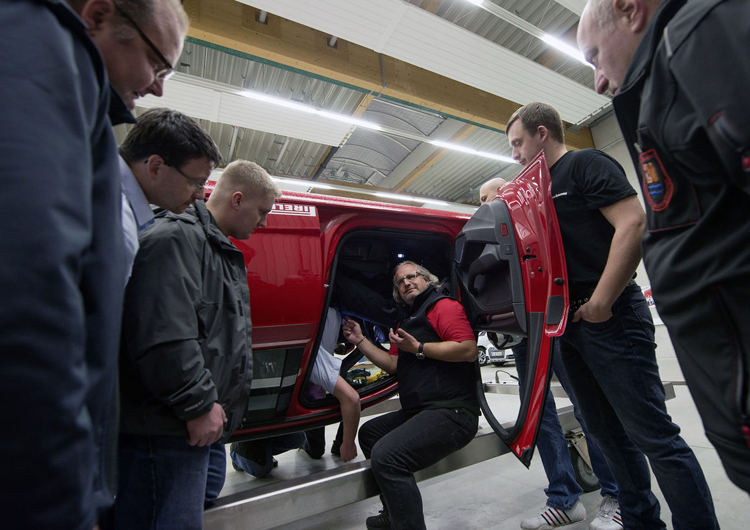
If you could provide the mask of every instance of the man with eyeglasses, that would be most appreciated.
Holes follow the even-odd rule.
[[[120,367],[121,422],[118,495],[115,509],[116,529],[166,529],[185,530],[201,528],[211,459],[224,451],[222,443],[238,428],[245,412],[252,379],[250,297],[243,255],[228,238],[247,239],[256,228],[265,226],[266,218],[280,192],[268,175],[258,164],[237,160],[225,168],[206,204],[199,200],[179,214],[168,210],[157,213],[153,226],[143,231],[125,296]],[[211,490],[219,491],[224,478],[211,476]]]
[[[138,233],[154,222],[151,204],[181,215],[195,200],[204,200],[204,186],[213,168],[219,164],[221,156],[217,147],[204,128],[187,116],[177,111],[161,108],[153,108],[141,115],[137,123],[130,131],[120,147],[123,206],[123,228],[128,274],[138,248]]]
[[[365,457],[371,459],[371,468],[380,489],[384,507],[379,515],[366,518],[367,529],[425,529],[422,501],[413,473],[431,465],[468,444],[472,440],[478,429],[479,406],[475,389],[475,362],[478,352],[475,337],[460,303],[437,290],[439,280],[425,268],[409,260],[396,266],[393,285],[393,298],[408,311],[395,331],[390,329],[390,351],[386,352],[365,338],[358,323],[348,318],[344,321],[344,336],[377,366],[398,379],[401,409],[368,421],[360,428],[359,443]]]
[[[135,100],[151,93],[159,98],[163,93],[163,82],[175,72],[173,66],[179,58],[188,26],[188,19],[179,0],[68,0],[70,4],[88,25],[88,32],[104,59],[110,83],[122,101],[113,98],[112,118],[114,122],[131,121],[121,103],[131,110],[135,109]]]
[[[0,514],[4,528],[91,528],[113,500],[110,460],[113,450],[116,361],[119,344],[124,270],[117,149],[108,113],[118,105],[127,114],[137,97],[149,93],[160,95],[165,71],[179,56],[187,20],[178,0],[89,0],[78,3],[78,14],[63,0],[5,0],[0,3],[0,45],[7,55],[0,66],[0,174],[7,217],[0,230],[3,247],[3,265],[0,271],[0,396],[5,408],[0,466]],[[134,20],[118,14],[118,8]],[[121,97],[113,93],[109,79]]]

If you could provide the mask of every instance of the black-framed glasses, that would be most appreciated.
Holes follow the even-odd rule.
[[[414,281],[417,277],[422,276],[419,272],[414,272],[412,273],[407,274],[396,281],[396,285],[400,288],[401,287],[405,280]]]
[[[157,79],[164,80],[169,78],[174,73],[174,69],[170,62],[169,62],[155,45],[146,35],[131,16],[126,13],[117,3],[113,1],[113,4],[119,12],[135,29],[143,40],[151,49],[159,59],[164,63],[164,67],[156,72]]]
[[[175,165],[169,163],[165,161],[166,165],[175,169],[178,173],[192,184],[199,190],[204,190],[207,180],[200,183],[196,181],[192,178],[186,175]]]

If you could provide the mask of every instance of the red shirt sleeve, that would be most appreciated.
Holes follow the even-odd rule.
[[[466,340],[475,340],[475,335],[469,323],[462,305],[457,301],[448,298],[439,300],[428,312],[427,317],[428,321],[438,334],[443,341],[454,341],[458,342]]]

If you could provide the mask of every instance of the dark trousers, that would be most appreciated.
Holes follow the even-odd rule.
[[[750,286],[728,285],[702,290],[695,295],[680,297],[669,305],[663,304],[655,291],[660,315],[667,327],[684,376],[703,422],[707,437],[714,446],[730,479],[746,492],[750,492],[750,332]]]
[[[472,440],[478,429],[478,417],[462,409],[436,409],[426,410],[410,416],[399,410],[373,419],[364,424],[359,431],[359,444],[366,458],[371,459],[371,467],[390,515],[393,529],[425,529],[425,524],[421,496],[413,473],[435,463],[466,445]]]
[[[660,517],[660,505],[651,490],[649,462],[671,511],[674,530],[709,530],[718,527],[710,491],[695,455],[680,435],[680,428],[673,423],[666,410],[664,389],[660,379],[655,355],[654,328],[650,312],[638,285],[627,287],[612,307],[613,316],[603,323],[569,322],[560,343],[563,362],[585,423],[598,442],[619,487],[619,500],[624,526],[630,530],[666,528]]]

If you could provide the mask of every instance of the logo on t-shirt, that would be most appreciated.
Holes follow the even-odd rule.
[[[673,181],[665,170],[661,161],[655,149],[651,149],[640,154],[639,158],[643,189],[646,200],[653,211],[661,211],[667,208],[671,200],[673,193]]]

